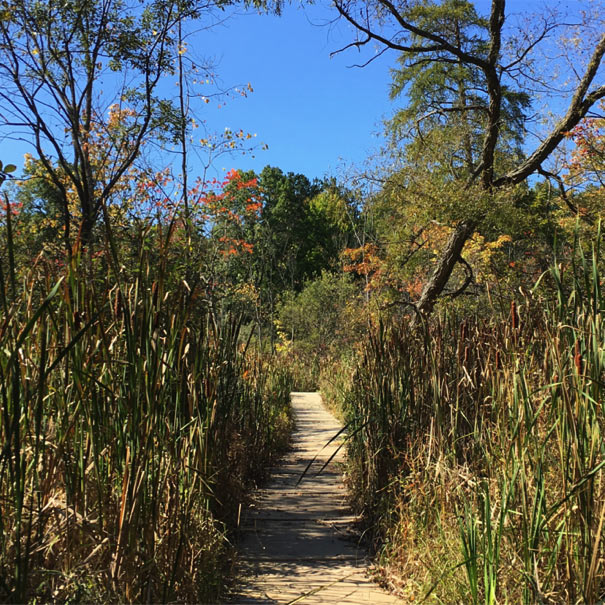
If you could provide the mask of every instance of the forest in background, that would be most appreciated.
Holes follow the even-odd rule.
[[[62,4],[6,0],[0,22],[1,127],[5,137],[26,138],[33,147],[18,170],[19,158],[2,158],[0,238],[0,599],[4,602],[214,602],[222,595],[233,557],[230,540],[249,491],[289,443],[289,391],[318,389],[347,425],[347,477],[351,498],[377,562],[376,578],[409,600],[442,603],[597,603],[605,597],[604,360],[602,229],[605,195],[604,14],[597,2],[571,19],[553,9],[525,22],[507,21],[505,0],[494,0],[485,16],[466,0],[333,2],[334,12],[356,32],[351,48],[374,44],[393,55],[392,85],[393,115],[384,125],[384,151],[353,175],[315,179],[269,166],[258,173],[233,169],[220,180],[211,176],[217,156],[255,149],[254,135],[238,129],[213,134],[199,121],[209,97],[192,94],[189,81],[213,82],[211,73],[187,60],[187,26],[228,4],[165,0],[130,5],[124,0],[71,0]],[[166,95],[165,79],[179,82],[178,92]],[[247,95],[245,88],[215,94]]]

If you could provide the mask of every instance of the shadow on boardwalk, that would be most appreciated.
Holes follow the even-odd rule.
[[[365,572],[367,564],[366,553],[355,541],[350,529],[353,519],[346,505],[345,492],[337,462],[343,456],[341,451],[321,474],[317,473],[338,447],[339,441],[324,447],[341,428],[337,420],[323,407],[320,396],[315,393],[292,393],[292,402],[296,420],[296,428],[290,453],[272,475],[271,483],[257,495],[255,506],[246,511],[242,519],[239,572],[241,579],[239,590],[228,602],[234,604],[277,603],[326,604],[330,603],[379,605],[401,603],[399,599],[386,593],[369,580]],[[316,455],[316,461],[299,484],[299,480],[307,466]]]

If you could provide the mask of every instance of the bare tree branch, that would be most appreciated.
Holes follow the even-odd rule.
[[[605,85],[600,86],[590,93],[587,92],[596,75],[605,54],[605,35],[603,35],[594,52],[572,99],[565,115],[555,126],[551,132],[540,145],[522,164],[494,182],[497,187],[517,184],[523,181],[531,174],[537,171],[538,169],[562,141],[568,132],[574,128],[586,115],[593,104],[605,97]]]
[[[442,45],[426,46],[411,46],[403,45],[380,35],[370,29],[369,25],[365,26],[352,17],[352,16],[343,3],[335,2],[335,6],[341,16],[354,26],[358,30],[366,34],[369,39],[373,39],[383,44],[389,48],[403,52],[418,53],[426,53],[443,50]],[[383,0],[378,0],[382,2]]]
[[[465,293],[465,292],[471,284],[474,278],[473,270],[469,263],[461,256],[458,258],[458,262],[463,265],[466,275],[464,283],[456,290],[452,292],[443,293],[443,297],[447,297],[452,299],[456,298]]]
[[[594,218],[588,214],[579,210],[571,200],[565,188],[563,180],[558,175],[548,171],[541,167],[539,167],[537,172],[548,179],[556,181],[559,191],[561,199],[563,200],[571,212],[576,216],[580,218],[589,224],[594,225]]]

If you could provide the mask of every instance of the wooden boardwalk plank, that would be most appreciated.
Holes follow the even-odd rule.
[[[245,511],[242,517],[239,569],[241,584],[228,603],[241,605],[262,603],[314,605],[324,604],[391,605],[403,602],[380,589],[366,574],[367,554],[357,541],[350,527],[354,520],[346,505],[346,495],[338,464],[343,455],[342,450],[321,474],[317,473],[342,442],[338,440],[326,447],[327,442],[340,430],[341,425],[324,407],[317,393],[292,393],[292,401],[296,422],[292,449],[280,467],[276,469],[267,488],[259,491],[254,506]],[[305,468],[317,456],[316,460],[304,478],[300,480]]]

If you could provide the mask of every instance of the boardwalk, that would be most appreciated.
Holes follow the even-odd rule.
[[[320,604],[381,605],[401,603],[398,599],[384,592],[367,578],[365,553],[348,529],[352,519],[346,508],[342,474],[334,461],[317,477],[317,472],[335,450],[336,444],[321,449],[340,429],[339,422],[323,407],[319,395],[311,393],[292,393],[292,402],[296,419],[296,429],[293,439],[293,448],[281,466],[276,470],[268,487],[259,493],[256,506],[247,511],[242,521],[241,557],[240,570],[243,578],[238,594],[229,602],[237,604],[287,604],[316,605]],[[319,453],[318,460],[301,483],[297,483],[307,465]]]

